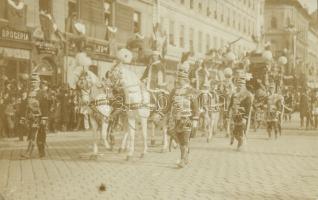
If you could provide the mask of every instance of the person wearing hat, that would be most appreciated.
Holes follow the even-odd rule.
[[[284,101],[283,97],[275,92],[275,83],[273,82],[272,81],[269,85],[269,94],[267,98],[267,110],[266,114],[267,128],[267,132],[270,140],[271,136],[272,130],[274,130],[275,136],[276,140],[279,132],[281,133],[280,120],[281,117],[280,116],[282,111],[283,105],[283,101]]]
[[[37,98],[37,91],[33,90],[31,90],[28,95],[27,110],[27,119],[29,123],[28,137],[27,138],[28,142],[28,146],[26,151],[24,154],[20,155],[25,158],[30,158],[32,155],[34,149],[35,143],[37,140],[37,136],[40,125],[41,117],[41,111],[39,102]],[[39,151],[39,155],[40,153],[40,149],[38,149]]]
[[[247,90],[246,85],[246,81],[248,77],[244,70],[238,70],[234,76],[234,83],[236,87],[236,91],[232,94],[229,105],[228,110],[229,114],[227,115],[229,116],[231,139],[231,146],[234,142],[234,138],[238,141],[237,150],[239,150],[243,143],[243,134],[247,134],[246,133],[248,129],[249,125],[250,114],[253,100],[253,95]]]
[[[198,59],[196,63],[195,78],[195,88],[199,90],[202,90],[203,84],[204,84],[208,81],[209,77],[209,72],[205,63],[203,59]]]
[[[182,70],[177,70],[177,78],[176,82],[175,87],[171,92],[169,96],[166,112],[171,114],[169,121],[168,119],[168,125],[173,125],[173,127],[168,127],[173,130],[173,133],[177,139],[178,144],[179,143],[181,155],[181,159],[178,165],[182,169],[188,162],[189,144],[191,131],[196,127],[199,116],[198,99],[198,95],[196,91],[189,85],[188,73]],[[169,123],[171,121],[174,123]]]
[[[141,78],[141,81],[143,81],[147,79],[146,85],[148,90],[154,90],[160,88],[162,88],[166,84],[165,80],[166,72],[165,66],[162,62],[161,58],[160,53],[159,51],[153,51],[152,54],[152,60],[150,65],[148,65]]]
[[[159,120],[157,119],[162,119],[163,115],[159,113],[162,112],[161,108],[157,108],[158,102],[159,104],[158,99],[162,99],[163,96],[167,96],[168,95],[166,79],[166,71],[165,66],[161,60],[161,56],[159,51],[153,51],[152,58],[152,64],[148,65],[141,78],[141,82],[146,80],[146,86],[148,91],[152,93],[150,103],[152,104],[154,108],[154,112],[152,112],[151,117],[154,121],[158,122]],[[154,135],[155,134],[152,134],[151,139],[151,144],[153,145],[155,144]],[[158,125],[160,124],[156,123],[154,123]]]

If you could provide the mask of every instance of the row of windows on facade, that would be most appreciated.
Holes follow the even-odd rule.
[[[74,13],[77,13],[79,4],[78,4],[76,0],[68,0],[67,9],[68,7],[67,17],[66,15],[67,20],[65,22],[65,31],[70,32],[69,22],[74,15]],[[104,3],[104,21],[105,25],[112,25],[111,18],[112,20],[112,12],[111,1],[109,0],[105,0]],[[51,0],[40,0],[38,1],[39,5],[39,11],[45,11],[52,14],[53,12],[53,1]],[[132,32],[140,32],[141,19],[140,18],[141,14],[139,12],[135,11],[133,14],[133,28]],[[1,10],[5,11],[4,12],[0,12],[0,18],[5,19],[7,19],[7,11],[6,6],[8,6],[6,3],[7,0],[0,0],[0,5],[2,8]],[[89,26],[85,27],[87,28],[87,32],[90,36],[94,37],[94,27],[89,25]],[[102,39],[106,39],[104,38],[99,38]],[[93,23],[90,24],[93,25]]]
[[[193,52],[197,51],[196,50],[200,53],[204,53],[203,46],[205,43],[205,52],[209,51],[212,48],[216,49],[225,47],[225,45],[229,42],[225,40],[216,36],[213,36],[213,40],[214,41],[211,41],[212,37],[208,34],[205,35],[205,38],[203,38],[203,32],[198,30],[197,35],[197,46],[195,46],[194,28],[190,28],[189,31],[188,46],[189,44],[188,49]],[[186,48],[185,31],[185,26],[181,24],[180,28],[179,43],[179,47],[182,48]],[[175,46],[175,37],[173,34],[169,34],[169,44]],[[237,52],[239,52],[242,50],[247,50],[239,45],[235,47]],[[211,46],[211,42],[212,42],[212,45]]]
[[[234,7],[230,8],[231,7],[222,6],[218,6],[221,8],[217,9],[217,6],[214,6],[210,8],[211,7],[207,6],[206,11],[207,12],[203,11],[202,5],[201,1],[198,5],[198,12],[204,14],[204,12],[206,16],[214,19],[224,24],[233,28],[236,28],[236,20],[241,21],[242,18],[242,21],[248,20],[248,18],[252,18],[246,14],[245,10],[244,9],[244,14],[240,14],[237,10],[241,10]],[[181,3],[184,4],[184,0],[183,1],[181,0]]]
[[[290,17],[287,17],[285,21],[286,21],[285,25],[282,21],[282,25],[283,26],[279,27],[278,22],[278,20],[276,16],[272,16],[270,21],[270,25],[271,29],[277,30],[278,29],[283,29],[287,30],[288,28],[289,27],[294,25],[292,23]],[[296,26],[296,30],[300,32],[297,34],[299,39],[306,40],[307,38],[306,30],[307,32],[307,30],[304,25],[300,25],[299,22]]]
[[[240,15],[236,10],[235,12],[235,8],[232,9],[228,8],[223,9],[215,9],[213,12],[213,19],[218,20],[228,26],[248,34],[250,35],[253,34],[254,30],[254,25],[253,20],[249,20],[249,16]],[[210,8],[208,6],[207,8],[206,15],[208,16],[212,16],[212,12]],[[202,6],[198,6],[200,7],[199,12],[202,13]],[[202,5],[202,3],[199,3],[199,5]]]
[[[169,24],[169,44],[175,46],[177,46],[175,30],[175,23],[172,21],[170,21]],[[184,25],[180,25],[179,30],[179,47],[184,48],[185,46],[185,27]],[[190,50],[193,50],[194,30],[193,28],[189,28],[189,46]],[[198,31],[198,51],[201,52],[202,52],[202,41],[203,35],[202,31]],[[205,48],[209,49],[210,43],[210,35],[208,34],[206,34],[206,43],[207,47]],[[254,31],[254,28],[249,28],[249,34],[252,35]],[[217,40],[215,36],[214,43],[214,47],[217,47],[216,42]],[[223,46],[223,45],[224,44],[220,45]]]
[[[196,6],[197,8],[197,9],[201,14],[203,10],[203,5],[201,1],[193,0],[189,0],[188,4],[186,0],[175,0],[178,1],[183,5],[188,5],[190,9],[195,9]],[[226,2],[224,0],[207,0],[207,4],[208,4],[206,10],[206,15],[209,16],[210,12],[210,6],[208,6],[208,5],[212,5],[212,7],[217,7],[217,6],[219,3],[222,7],[222,3]],[[255,10],[255,0],[239,0],[240,2],[246,8],[252,9]],[[237,0],[236,0],[232,2],[235,3],[236,3]],[[198,2],[197,6],[194,4]]]

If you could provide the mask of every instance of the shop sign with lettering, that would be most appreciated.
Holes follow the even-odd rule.
[[[35,44],[37,49],[40,54],[49,54],[56,55],[58,51],[58,49],[54,44],[49,42],[37,41]]]
[[[9,29],[6,27],[1,29],[0,38],[5,40],[9,40],[24,41],[29,41],[31,40],[30,35],[30,33],[28,32],[15,30]]]
[[[103,55],[107,56],[109,53],[109,45],[105,44],[97,44],[92,42],[88,42],[88,43],[85,48],[88,53],[98,55]],[[76,51],[75,43],[74,41],[70,41],[68,47],[69,49],[67,50],[72,51]]]
[[[0,47],[0,52],[2,52],[4,56],[4,57],[11,58],[25,59],[29,60],[31,56],[30,56],[31,54],[29,50],[21,49],[10,48],[4,47]]]
[[[87,50],[91,52],[92,53],[106,55],[108,54],[108,48],[110,48],[106,45],[96,44],[92,44],[88,46]]]

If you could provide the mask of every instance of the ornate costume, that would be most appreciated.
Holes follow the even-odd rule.
[[[271,136],[271,131],[274,130],[275,134],[276,139],[277,137],[277,133],[280,132],[281,132],[280,122],[281,118],[281,114],[283,107],[283,102],[284,100],[282,95],[275,93],[275,84],[273,83],[271,84],[270,85],[270,93],[267,98],[267,110],[266,115],[267,127],[267,131],[270,138]]]
[[[252,104],[253,98],[252,94],[247,90],[245,86],[246,84],[246,75],[244,71],[238,71],[235,78],[235,83],[237,87],[237,91],[236,92],[232,94],[230,101],[229,107],[228,108],[230,120],[231,138],[231,143],[232,145],[234,141],[234,137],[238,142],[238,144],[237,148],[239,149],[243,143],[243,135],[246,131],[248,127],[248,121],[249,121]]]
[[[192,128],[196,126],[196,122],[198,119],[199,114],[197,93],[189,84],[188,74],[181,70],[178,70],[177,74],[177,78],[176,87],[171,91],[168,102],[168,107],[167,111],[170,112],[171,118],[169,121],[170,129],[172,128],[175,135],[180,145],[181,155],[181,160],[178,167],[183,167],[188,161],[188,147],[189,143],[190,135]]]
[[[36,87],[33,87],[29,93],[28,97],[27,106],[27,110],[26,114],[29,125],[28,141],[29,141],[28,147],[26,151],[22,156],[26,158],[28,158],[32,156],[33,151],[36,141],[38,148],[40,157],[46,156],[45,155],[44,148],[46,137],[46,132],[41,131],[41,114],[42,116],[38,95],[38,91]],[[31,81],[31,85],[35,86],[38,85],[39,80],[39,76],[33,75]],[[45,133],[45,138],[44,136]],[[43,136],[38,136],[41,135]]]

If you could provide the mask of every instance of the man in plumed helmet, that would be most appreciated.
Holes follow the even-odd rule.
[[[159,122],[163,119],[163,115],[162,112],[165,112],[158,105],[162,104],[161,100],[167,98],[165,97],[169,94],[166,87],[167,86],[166,81],[166,71],[165,66],[161,60],[161,56],[159,51],[153,51],[152,54],[152,64],[148,65],[141,78],[141,82],[142,81],[146,80],[146,86],[148,91],[152,94],[151,97],[151,104],[153,112],[151,113],[151,117],[150,117],[154,123],[154,125],[159,126]],[[151,136],[151,144],[154,145],[155,143],[154,134],[154,130]]]
[[[253,96],[246,88],[246,81],[248,78],[248,74],[243,70],[237,70],[234,76],[234,83],[236,87],[236,91],[232,94],[230,101],[230,103],[228,109],[230,120],[231,146],[233,143],[235,138],[238,141],[237,150],[239,150],[243,143],[243,136],[246,132],[248,128],[249,124],[250,114],[253,100]]]
[[[31,79],[31,84],[30,90],[28,94],[27,105],[26,118],[29,123],[28,138],[27,137],[28,142],[28,146],[26,151],[22,156],[26,158],[30,158],[32,155],[37,138],[38,130],[40,125],[41,115],[41,110],[39,101],[39,97],[38,93],[40,84],[40,79],[38,74],[32,74]]]
[[[29,143],[26,152],[22,156],[29,159],[32,155],[35,144],[36,142],[39,153],[39,157],[41,158],[45,156],[46,134],[47,127],[46,127],[48,111],[48,104],[46,100],[48,96],[47,91],[47,83],[45,82],[41,83],[40,78],[38,74],[32,74],[31,79],[31,86],[30,91],[28,95],[27,110],[27,119],[29,122],[29,128],[28,139]]]
[[[177,78],[176,82],[175,87],[171,92],[168,101],[167,112],[169,112],[171,117],[169,121],[170,129],[172,125],[174,133],[180,146],[181,155],[181,159],[178,165],[181,169],[188,163],[189,143],[192,128],[197,126],[197,122],[199,114],[197,95],[198,97],[198,93],[190,86],[189,81],[189,75],[187,71],[180,69],[177,72]]]
[[[150,65],[148,65],[141,78],[141,82],[142,81],[146,80],[146,85],[148,90],[155,90],[164,87],[166,83],[165,82],[165,74],[166,72],[165,67],[161,60],[160,52],[158,51],[153,51],[152,54],[152,61]]]
[[[267,110],[266,114],[267,126],[267,130],[269,138],[271,138],[271,136],[272,130],[273,130],[275,134],[275,138],[277,138],[278,134],[278,132],[281,133],[281,125],[280,127],[281,114],[283,106],[283,102],[284,100],[282,95],[276,93],[275,90],[276,90],[274,81],[269,84],[269,94],[267,98]]]

